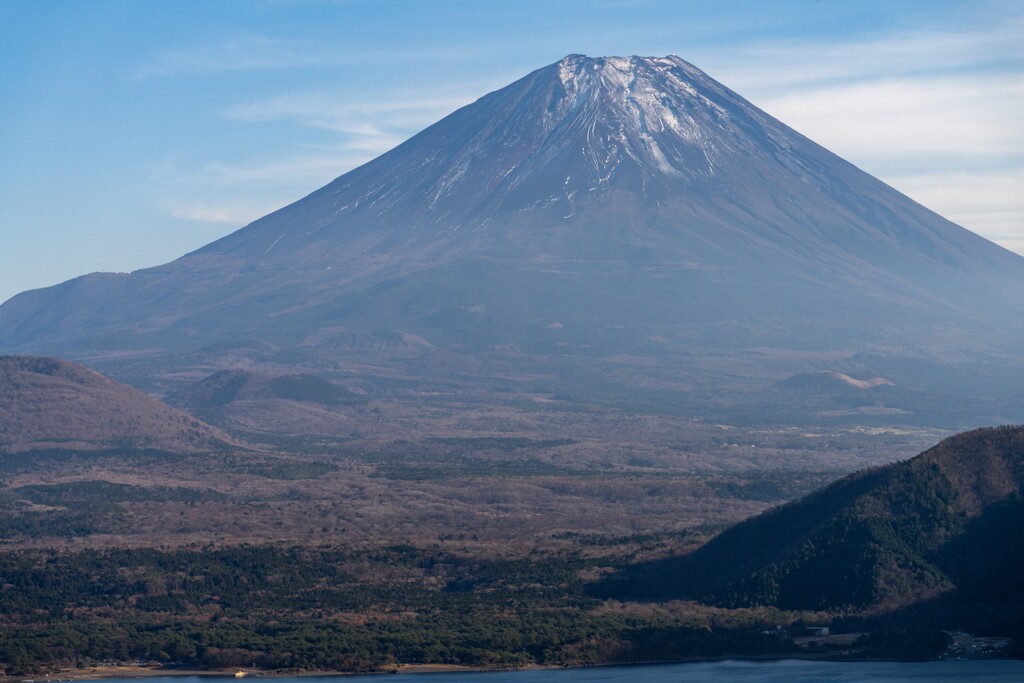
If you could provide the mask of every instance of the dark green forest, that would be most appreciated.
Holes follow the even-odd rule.
[[[0,659],[13,675],[84,663],[138,661],[209,668],[254,666],[264,669],[374,671],[405,663],[450,663],[503,668],[539,664],[560,666],[742,654],[783,654],[794,650],[792,642],[761,634],[771,623],[760,611],[726,613],[602,610],[600,601],[586,593],[581,573],[609,562],[586,559],[576,552],[535,554],[525,558],[485,561],[432,549],[397,546],[373,550],[268,546],[219,548],[90,550],[70,553],[24,551],[0,555]]]
[[[0,663],[10,676],[105,662],[144,662],[209,669],[244,666],[295,671],[384,671],[401,664],[453,664],[505,668],[533,665],[565,666],[726,656],[816,655],[834,657],[934,658],[944,652],[952,629],[1010,639],[1006,654],[1024,657],[1024,550],[1018,535],[1024,523],[1024,427],[979,430],[950,438],[911,460],[850,475],[817,492],[744,521],[711,537],[712,529],[623,536],[561,532],[541,545],[450,538],[416,543],[216,543],[98,548],[8,548],[0,553]],[[18,536],[90,533],[131,512],[132,502],[221,506],[223,493],[172,486],[145,487],[85,479],[56,484],[27,484],[4,489],[2,531]],[[800,638],[806,625],[826,625],[847,639],[809,642]],[[271,470],[267,475],[287,481],[290,471]]]

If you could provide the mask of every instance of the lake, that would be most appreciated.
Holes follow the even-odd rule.
[[[1024,680],[1024,661],[986,660],[949,660],[907,663],[899,662],[854,662],[844,663],[797,660],[751,661],[722,661],[656,665],[616,666],[590,668],[501,672],[437,673],[412,673],[395,676],[324,676],[315,678],[316,683],[380,683],[386,680],[398,680],[404,683],[439,683],[443,681],[458,683],[569,683],[591,681],[604,683],[669,681],[725,683],[743,682],[794,683],[911,683],[961,683],[965,681],[991,683],[1016,683]],[[205,677],[148,677],[142,679],[102,679],[106,683],[127,683],[132,680],[142,683],[204,683],[230,679]],[[275,683],[312,683],[309,677],[285,677],[273,679]]]

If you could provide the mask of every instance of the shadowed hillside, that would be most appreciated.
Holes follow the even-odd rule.
[[[235,369],[219,371],[188,387],[168,398],[169,402],[194,414],[219,416],[230,404],[241,401],[291,401],[329,406],[337,406],[359,402],[360,398],[344,388],[316,376],[308,374],[289,374],[277,375],[249,370]]]
[[[724,606],[772,605],[787,609],[850,609],[887,610],[942,596],[945,606],[968,600],[983,604],[1000,604],[1022,591],[1014,583],[1024,572],[1024,558],[1016,535],[1024,521],[1024,426],[976,430],[951,437],[911,460],[854,474],[798,501],[770,510],[731,528],[696,551],[683,557],[634,567],[600,586],[599,593],[660,599],[686,597]]]

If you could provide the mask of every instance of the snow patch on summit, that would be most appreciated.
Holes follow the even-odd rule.
[[[558,63],[558,75],[567,95],[577,102],[592,103],[591,119],[617,131],[616,139],[620,144],[619,153],[606,160],[616,166],[628,157],[656,172],[671,175],[689,174],[706,176],[713,174],[719,150],[713,142],[713,132],[729,122],[729,115],[723,108],[701,92],[700,72],[678,58],[610,57],[593,59],[572,55]]]

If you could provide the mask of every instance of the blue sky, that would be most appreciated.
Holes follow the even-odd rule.
[[[520,0],[516,2],[396,0],[95,1],[0,0],[0,302],[22,290],[50,285],[90,271],[128,271],[169,261],[304,195],[393,146],[451,111],[569,53],[680,55],[801,132],[951,219],[1024,254],[1024,5],[1017,1],[726,0],[694,2],[678,0]]]

